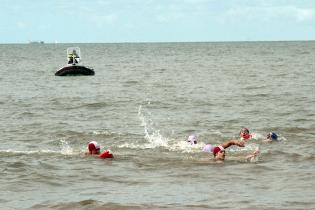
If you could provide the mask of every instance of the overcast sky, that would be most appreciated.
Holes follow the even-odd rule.
[[[76,0],[72,1],[58,0],[0,0],[0,43],[26,43],[31,40],[41,40],[45,42],[72,43],[153,42],[181,42],[204,41],[243,41],[298,40],[315,40],[315,0]]]

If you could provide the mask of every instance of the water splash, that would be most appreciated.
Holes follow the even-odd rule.
[[[149,142],[146,146],[148,148],[164,147],[168,147],[168,138],[163,137],[160,133],[160,131],[153,128],[153,121],[145,116],[142,111],[142,105],[140,105],[138,111],[138,116],[141,122],[141,126],[143,126],[144,130],[144,134],[145,134],[144,138]],[[150,113],[148,113],[148,116],[150,116]]]
[[[60,142],[61,154],[66,155],[71,155],[73,154],[73,150],[67,141],[63,139],[61,139]]]

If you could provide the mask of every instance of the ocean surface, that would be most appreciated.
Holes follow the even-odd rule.
[[[0,199],[1,209],[296,209],[315,209],[315,41],[299,42],[240,42],[218,43],[147,43],[93,44],[0,44],[0,140]],[[95,76],[58,77],[53,74],[66,63],[66,48],[75,46],[81,47],[82,63],[95,69]],[[227,150],[225,163],[216,163],[211,154],[202,152],[202,148],[206,143],[219,144],[231,139],[237,139],[241,127],[247,127],[254,137],[244,148],[231,147]],[[99,142],[102,149],[111,149],[115,159],[100,159],[84,155],[87,143],[92,140]],[[271,130],[279,135],[279,141],[269,144],[262,142]],[[246,161],[242,158],[257,148],[262,152],[255,161]],[[198,135],[198,144],[191,146],[185,141],[190,134]]]

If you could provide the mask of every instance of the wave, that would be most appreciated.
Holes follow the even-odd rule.
[[[94,130],[96,131],[92,131],[88,133],[93,135],[100,136],[112,137],[118,135],[118,136],[121,135],[121,134],[106,130]]]
[[[26,155],[33,154],[61,154],[61,152],[60,151],[48,150],[30,150],[26,151],[22,150],[16,150],[9,149],[5,150],[0,150],[0,154],[22,154]]]
[[[165,208],[168,206],[149,204],[123,204],[108,202],[110,203],[106,203],[96,200],[90,199],[88,200],[83,200],[75,202],[68,202],[52,203],[46,202],[41,204],[37,204],[33,205],[30,209],[40,210],[43,209],[73,209],[81,210],[92,209],[110,209],[131,210],[136,209],[134,210],[142,209],[146,210],[147,209],[160,209]]]
[[[111,106],[113,104],[111,104],[107,102],[95,102],[93,103],[85,103],[77,106],[69,107],[65,108],[68,110],[78,109],[83,108],[96,110],[94,109],[102,109],[102,108]]]
[[[59,145],[60,149],[58,150],[43,149],[35,150],[16,150],[12,149],[0,150],[0,154],[1,156],[5,156],[10,155],[8,156],[14,155],[12,156],[19,155],[32,155],[34,154],[39,155],[44,154],[44,155],[48,154],[65,155],[69,155],[69,156],[73,155],[77,155],[79,153],[76,153],[72,147],[71,147],[67,141],[62,139],[61,141],[60,139]]]

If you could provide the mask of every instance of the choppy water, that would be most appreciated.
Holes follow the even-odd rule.
[[[170,43],[148,44],[88,44],[68,45],[64,44],[24,45],[0,45],[0,86],[0,129],[1,133],[0,158],[0,201],[2,209],[315,209],[315,179],[314,153],[315,135],[315,42],[245,42],[241,43]],[[217,144],[236,137],[242,126],[248,127],[256,138],[243,149],[229,148],[225,164],[215,164],[210,155],[201,152],[202,145],[206,143]],[[84,64],[95,69],[96,75],[88,77],[54,77],[55,71],[65,64],[66,47],[80,46]],[[89,140],[95,140],[115,154],[114,160],[102,160],[83,156]],[[261,155],[257,162],[246,162],[239,159],[257,147],[261,148]],[[280,136],[280,143],[263,144],[262,140],[268,131],[276,131]],[[185,140],[190,133],[198,134],[199,143],[193,147],[186,144]]]

